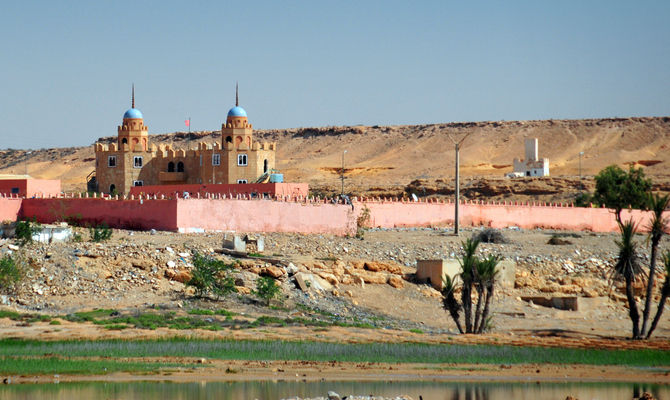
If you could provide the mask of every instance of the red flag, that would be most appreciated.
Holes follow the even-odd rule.
[[[185,124],[188,128],[190,125],[190,119],[186,119],[188,120],[185,120]]]

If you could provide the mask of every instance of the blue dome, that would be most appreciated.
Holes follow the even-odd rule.
[[[236,106],[231,109],[230,109],[228,113],[228,117],[247,117],[247,113],[246,112],[242,107]]]
[[[130,118],[131,119],[141,119],[144,117],[143,116],[139,109],[133,108],[127,110],[124,114],[123,118],[126,119]]]

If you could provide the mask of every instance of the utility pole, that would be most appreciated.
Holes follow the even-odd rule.
[[[582,181],[582,157],[584,154],[584,152],[582,151],[580,152],[579,153],[579,175],[580,191],[584,189]]]
[[[467,138],[472,132],[469,132],[459,140],[454,139],[454,138],[450,133],[448,136],[455,146],[455,196],[454,203],[455,207],[454,212],[454,235],[458,236],[460,233],[459,214],[460,192],[460,146]]]
[[[25,158],[26,156],[24,163],[25,175],[28,176],[28,157],[32,152],[33,151],[29,151],[25,153]]]
[[[344,150],[342,154],[342,159],[341,178],[341,196],[343,199],[344,193],[344,170],[345,172],[344,166],[345,168],[344,161],[344,157],[347,152],[347,150]]]

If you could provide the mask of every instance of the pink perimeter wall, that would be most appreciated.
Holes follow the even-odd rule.
[[[357,219],[366,206],[370,214],[370,227],[444,226],[453,224],[454,204],[435,202],[354,201],[354,205],[333,204],[327,201],[279,201],[260,199],[245,200],[225,199],[116,200],[93,198],[12,199],[0,197],[0,220],[15,220],[17,213],[24,218],[35,218],[44,223],[73,220],[82,223],[99,224],[104,222],[111,227],[144,230],[152,229],[176,231],[225,230],[248,232],[280,232],[327,233],[339,235],[355,234]],[[529,205],[480,204],[470,203],[461,205],[460,209],[462,226],[486,226],[496,228],[515,226],[525,229],[541,228],[578,231],[613,232],[618,230],[613,213],[606,209]],[[651,217],[651,212],[634,211],[624,211],[622,217],[626,220],[632,217],[638,224],[639,230],[644,231]],[[666,215],[670,219],[670,211]]]
[[[307,183],[265,183],[261,184],[251,183],[249,184],[211,184],[207,185],[201,184],[167,185],[155,185],[136,187],[132,187],[129,194],[133,195],[136,197],[140,195],[163,195],[166,197],[173,197],[177,194],[181,198],[184,192],[188,192],[191,197],[196,197],[198,193],[202,199],[209,194],[225,195],[230,198],[239,194],[248,196],[252,193],[261,194],[266,193],[273,196],[307,197],[309,189]]]
[[[496,228],[515,226],[526,229],[538,228],[581,231],[586,230],[601,232],[613,232],[619,230],[612,210],[601,208],[579,208],[564,206],[481,204],[471,203],[459,205],[460,220],[461,226],[486,226]],[[377,227],[438,226],[454,223],[454,203],[398,202],[375,201],[371,202],[355,203],[357,216],[366,205],[370,211],[370,226]],[[651,213],[637,210],[625,210],[622,214],[622,220],[634,219],[638,224],[638,229],[644,231],[651,217]],[[670,217],[670,211],[663,214]]]
[[[177,230],[176,218],[177,214],[177,203],[173,200],[110,200],[90,198],[55,198],[51,199],[23,199],[20,215],[25,218],[36,218],[39,222],[48,223],[62,221],[75,221],[79,223],[97,225],[103,223],[115,228],[145,230],[153,229],[162,230]]]
[[[61,193],[61,184],[60,180],[27,179],[26,179],[2,179],[0,182],[0,194],[8,195],[12,195],[12,189],[17,187],[19,190],[18,196],[23,197],[32,197],[37,196],[41,197],[56,196]],[[18,194],[13,194],[15,196]]]
[[[356,220],[351,206],[332,204],[301,202],[280,202],[268,200],[224,200],[202,199],[178,199],[177,225],[180,231],[187,232],[197,229],[214,230],[227,230],[249,232],[289,232],[312,233],[329,233],[339,235],[353,234],[356,230]]]
[[[22,199],[14,198],[0,198],[0,222],[7,221],[16,221],[19,215],[20,210],[22,202]]]

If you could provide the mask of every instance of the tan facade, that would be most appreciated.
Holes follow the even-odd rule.
[[[96,159],[96,178],[99,192],[127,194],[133,186],[180,184],[211,184],[252,183],[257,181],[259,177],[275,168],[276,143],[256,142],[253,137],[253,129],[246,116],[246,112],[237,106],[229,112],[226,122],[222,124],[222,138],[220,143],[200,143],[196,149],[175,149],[168,145],[152,145],[149,140],[147,127],[141,118],[124,118],[141,116],[140,110],[134,110],[134,106],[124,114],[123,124],[117,128],[118,136],[117,143],[107,145],[99,143],[94,144]],[[230,115],[241,112],[233,110],[241,110],[242,115]]]

